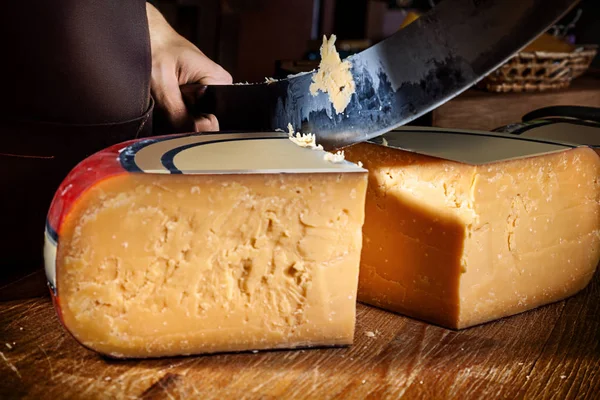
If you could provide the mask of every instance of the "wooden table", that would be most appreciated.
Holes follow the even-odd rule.
[[[582,292],[566,300],[515,316],[461,331],[449,330],[359,304],[354,344],[350,347],[212,355],[136,361],[113,361],[104,359],[79,345],[59,324],[48,297],[0,303],[0,398],[57,399],[93,399],[116,398],[163,399],[184,398],[211,399],[354,399],[406,398],[411,399],[497,399],[600,399],[600,273],[597,272],[589,286]],[[364,332],[376,332],[375,337],[369,337]]]

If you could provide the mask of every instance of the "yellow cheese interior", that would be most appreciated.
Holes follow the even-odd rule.
[[[579,148],[543,155],[481,165],[468,165],[374,144],[362,143],[346,149],[346,158],[351,161],[362,161],[369,173],[358,300],[452,328],[462,328],[508,316],[568,297],[585,287],[592,277],[600,258],[600,157],[590,148]]]
[[[168,175],[128,174],[105,180],[85,193],[70,213],[61,230],[57,261],[57,283],[60,307],[65,325],[80,342],[93,349],[117,357],[140,357],[322,345],[346,345],[353,342],[355,307],[367,181],[366,173],[333,173],[311,174],[290,174],[242,175]]]

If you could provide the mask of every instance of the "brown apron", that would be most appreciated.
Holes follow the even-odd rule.
[[[43,294],[43,237],[46,214],[56,188],[69,171],[82,159],[103,148],[115,143],[152,134],[153,104],[149,87],[151,67],[150,48],[145,2],[141,0],[36,0],[24,2],[9,2],[0,14],[0,34],[4,59],[0,64],[3,91],[0,100],[0,179],[2,198],[0,211],[5,232],[0,241],[0,299]]]

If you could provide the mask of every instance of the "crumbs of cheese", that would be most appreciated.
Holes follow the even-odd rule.
[[[305,147],[310,148],[314,150],[324,150],[323,146],[316,143],[316,137],[313,133],[303,134],[299,132],[294,132],[293,126],[289,122],[287,128],[288,128],[289,138],[292,142],[301,147]],[[334,163],[341,163],[345,161],[345,156],[344,151],[338,151],[335,153],[325,152],[323,157],[325,161],[328,161]],[[363,164],[359,160],[357,164],[359,168],[363,168]]]
[[[320,49],[321,59],[318,70],[312,78],[313,82],[310,87],[310,91],[313,96],[316,96],[319,90],[329,94],[329,98],[338,114],[344,111],[349,104],[352,94],[355,93],[355,84],[351,71],[350,73],[351,64],[348,60],[342,61],[335,47],[336,36],[332,34],[329,40],[323,35],[323,43]]]
[[[292,142],[301,147],[307,147],[313,149],[323,150],[323,147],[319,144],[316,143],[316,137],[313,133],[303,134],[299,132],[295,133],[291,123],[288,123],[288,128],[289,138]]]
[[[324,156],[324,160],[332,162],[335,163],[339,163],[344,161],[345,160],[344,151],[339,151],[335,153],[326,152]]]

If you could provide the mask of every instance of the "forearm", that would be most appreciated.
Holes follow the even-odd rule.
[[[175,38],[181,36],[175,31],[162,14],[156,7],[149,2],[146,2],[146,10],[152,47],[162,47],[167,45]]]

